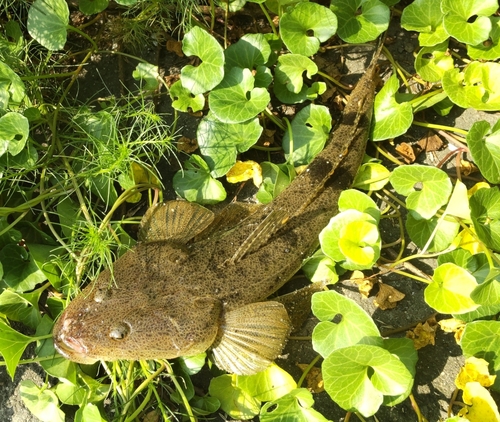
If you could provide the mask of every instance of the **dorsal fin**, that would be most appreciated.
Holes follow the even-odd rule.
[[[266,243],[271,236],[287,222],[288,217],[284,211],[280,210],[271,210],[269,214],[262,220],[252,232],[239,247],[231,258],[224,263],[228,263],[233,264],[237,262],[241,259],[248,253],[256,250],[261,246]]]
[[[214,216],[211,211],[197,204],[184,201],[168,201],[159,204],[148,209],[140,223],[138,236],[139,240],[144,242],[163,241],[167,240],[181,244],[185,244],[191,239],[204,230],[213,222]]]
[[[243,375],[250,375],[265,370],[280,354],[284,346],[290,330],[290,323],[287,312],[282,304],[271,301],[248,304],[239,308],[229,311],[224,317],[219,329],[218,337],[212,348],[214,362],[220,368],[228,372]]]

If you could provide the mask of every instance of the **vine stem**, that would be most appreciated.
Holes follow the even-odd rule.
[[[270,16],[266,9],[263,5],[262,3],[258,3],[262,11],[266,17],[270,26],[272,30],[274,35],[277,37],[279,37],[279,36],[273,21]]]
[[[348,86],[344,85],[339,81],[327,74],[323,72],[318,70],[317,74],[319,75],[341,88],[348,91],[352,91],[354,88],[352,85]]]
[[[317,362],[320,360],[321,357],[322,356],[318,354],[310,363],[303,372],[300,378],[297,383],[297,388],[301,388],[301,386],[308,374]]]
[[[440,125],[430,123],[415,121],[414,119],[413,123],[414,125],[422,127],[434,129],[443,130],[459,133],[463,135],[467,135],[469,133],[468,132],[462,129],[457,128],[453,127]]]
[[[187,412],[190,421],[193,422],[197,422],[197,420],[192,411],[192,409],[182,387],[180,385],[175,374],[174,373],[170,364],[169,363],[166,367],[168,373],[177,390],[177,391],[181,397],[183,403]]]

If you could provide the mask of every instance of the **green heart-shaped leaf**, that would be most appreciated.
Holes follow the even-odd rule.
[[[432,281],[426,288],[424,292],[425,301],[433,308],[442,313],[451,313],[458,314],[468,312],[478,308],[479,305],[472,300],[470,296],[473,290],[477,287],[477,283],[474,277],[466,270],[452,263],[445,263],[436,268],[432,277]]]
[[[429,82],[439,82],[446,71],[454,68],[453,58],[448,53],[448,41],[444,42],[431,47],[425,47],[420,50],[415,61],[415,67],[420,76],[425,80]]]
[[[498,0],[464,0],[460,1],[452,0],[442,0],[441,7],[444,17],[443,21],[445,30],[452,36],[461,42],[472,45],[476,45],[484,41],[488,38],[492,25],[489,16],[495,14],[498,8]],[[474,22],[468,21],[474,16]]]
[[[205,98],[203,94],[194,95],[188,90],[183,87],[181,81],[177,81],[170,87],[169,92],[170,96],[172,100],[172,107],[177,110],[184,112],[187,112],[190,108],[192,112],[196,112],[202,110],[205,104]]]
[[[240,123],[252,119],[266,108],[270,100],[270,95],[266,89],[254,87],[254,77],[250,69],[234,67],[225,75],[223,80],[210,94],[209,99],[211,111],[221,122],[228,123]]]
[[[9,112],[0,117],[0,156],[1,156],[8,152],[13,156],[17,155],[24,149],[29,133],[29,123],[27,118],[20,114],[15,112]]]
[[[235,43],[229,46],[224,52],[225,58],[225,65],[226,71],[234,67],[253,69],[265,64],[268,60],[271,53],[271,47],[263,34],[246,34]]]
[[[374,105],[374,110],[372,128],[372,139],[378,141],[393,138],[405,133],[412,123],[413,119],[412,105],[408,102],[398,103],[395,96],[399,88],[399,83],[396,75],[394,73],[385,84],[375,98]]]
[[[224,76],[224,55],[223,50],[215,38],[200,28],[196,26],[185,34],[182,44],[183,53],[187,56],[198,56],[203,63],[196,67],[189,65],[184,66],[181,71],[180,79],[183,87],[196,95],[209,91],[220,83]]]
[[[390,17],[390,10],[388,6],[381,1],[377,0],[332,0],[330,8],[337,14],[339,22],[338,35],[345,41],[351,43],[364,43],[375,39],[388,28]]]
[[[31,6],[28,13],[28,18],[27,25],[28,31],[32,37],[49,50],[59,50],[63,49],[67,38],[67,29],[69,18],[69,9],[66,0],[36,0]]]
[[[500,64],[491,62],[484,63],[476,62],[472,62],[466,68],[464,72],[460,72],[459,69],[452,69],[445,72],[442,79],[443,88],[449,97],[451,101],[463,108],[467,108],[471,107],[478,110],[495,111],[500,110]]]
[[[451,181],[445,172],[437,168],[419,165],[413,165],[411,166],[401,166],[396,168],[392,173],[390,177],[390,182],[399,194],[407,196],[406,202],[407,208],[415,213],[422,218],[429,219],[447,202],[452,191]],[[417,185],[421,184],[421,188]],[[415,188],[416,184],[418,189]]]
[[[201,153],[211,170],[212,177],[220,177],[226,174],[236,161],[237,154],[246,151],[257,142],[263,130],[257,118],[243,123],[233,124],[223,123],[206,116],[200,123],[197,130],[197,138]]]
[[[377,327],[370,316],[357,304],[352,300],[334,291],[328,291],[315,293],[312,297],[312,309],[313,313],[321,322],[315,326],[312,336],[313,348],[324,357],[326,357],[336,350],[358,344],[367,344],[381,346],[383,342]]]
[[[467,135],[467,144],[474,161],[481,171],[482,175],[492,184],[496,184],[500,183],[500,120],[491,128],[489,123],[485,121],[478,121],[473,124]]]
[[[468,55],[473,59],[480,60],[495,60],[500,58],[500,17],[492,16],[488,19],[490,19],[492,28],[489,34],[489,39],[477,45],[467,45],[467,51]]]
[[[283,14],[280,21],[280,31],[283,41],[286,46],[292,53],[307,56],[314,55],[319,49],[320,43],[324,42],[334,35],[337,29],[337,18],[333,12],[324,6],[314,3],[304,2],[300,2],[289,12]]]
[[[326,358],[322,365],[323,378],[325,383],[325,389],[335,402],[344,409],[357,411],[367,418],[376,413],[383,402],[384,396],[394,396],[408,392],[413,382],[413,376],[399,359],[384,348],[365,344],[359,344],[336,350]]]
[[[442,42],[449,38],[449,34],[445,31],[443,23],[443,14],[441,10],[441,2],[433,0],[416,0],[404,8],[401,18],[401,26],[409,31],[419,31],[419,42],[420,46],[433,46]]]
[[[331,129],[331,117],[328,109],[324,106],[310,104],[302,109],[295,117],[291,125],[291,132],[287,130],[283,138],[283,149],[287,157],[287,161],[295,166],[303,165],[307,164],[323,149]]]
[[[480,189],[473,194],[470,199],[471,217],[475,230],[480,240],[485,243],[487,247],[494,249],[496,251],[500,251],[500,191],[498,187],[494,187],[489,189]]]

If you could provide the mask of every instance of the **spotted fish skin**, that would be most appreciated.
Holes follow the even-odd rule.
[[[280,354],[290,330],[290,323],[286,309],[280,302],[266,300],[292,277],[317,247],[319,233],[338,212],[337,204],[340,193],[351,185],[364,154],[370,129],[375,89],[374,78],[380,46],[369,67],[352,92],[344,110],[342,122],[332,133],[326,147],[292,183],[273,201],[235,223],[228,224],[201,206],[183,201],[171,201],[152,208],[146,213],[140,228],[140,242],[113,264],[113,273],[107,268],[70,303],[54,326],[54,344],[59,353],[75,362],[90,363],[100,360],[118,360],[169,359],[212,350],[215,363],[227,372],[250,374],[263,370]]]

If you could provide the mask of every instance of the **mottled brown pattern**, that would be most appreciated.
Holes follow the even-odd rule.
[[[364,154],[371,119],[374,93],[373,76],[379,48],[371,65],[350,96],[341,125],[334,131],[327,146],[279,197],[230,228],[222,224],[218,230],[205,229],[214,219],[209,212],[194,204],[171,202],[148,211],[141,229],[143,241],[115,262],[113,281],[108,270],[102,272],[94,285],[89,286],[70,304],[54,327],[54,340],[59,352],[73,361],[86,363],[98,360],[170,358],[198,353],[214,347],[219,358],[215,360],[229,372],[249,373],[261,370],[280,353],[289,330],[289,323],[282,304],[264,301],[290,278],[317,246],[319,233],[337,212],[337,201],[341,192],[350,186]],[[272,344],[272,349],[259,351],[258,342]],[[190,222],[194,216],[203,222],[195,228]],[[205,228],[204,235],[193,238]],[[265,315],[265,321],[257,319],[259,315]],[[248,310],[246,319],[241,308]]]

